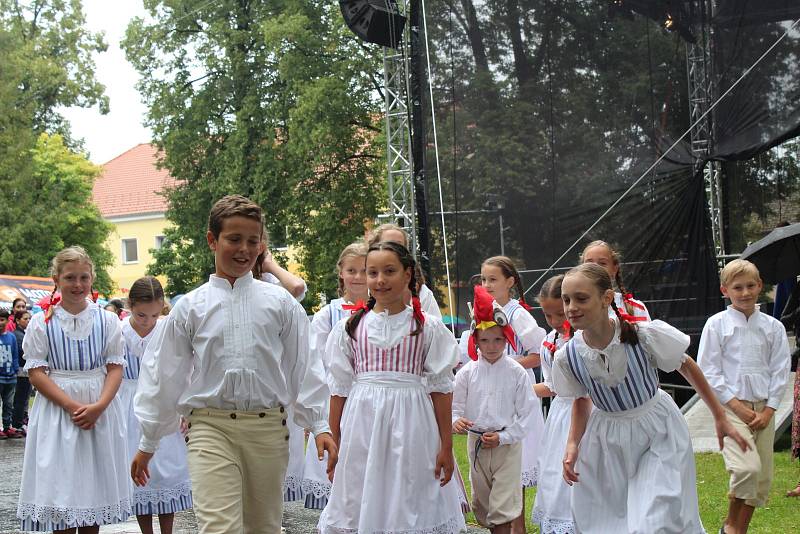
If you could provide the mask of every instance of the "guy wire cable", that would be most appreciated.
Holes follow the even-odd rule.
[[[523,293],[525,296],[539,282],[601,222],[638,184],[673,150],[691,131],[698,124],[747,76],[783,40],[800,22],[799,17],[786,30],[751,66],[747,68],[731,86],[720,96],[712,104],[675,142],[644,171],[638,179],[633,182],[629,188],[625,190],[615,202],[605,210],[603,214],[570,245],[559,258],[554,261]]]
[[[440,215],[442,227],[442,238],[444,249],[444,259],[448,292],[447,299],[448,307],[451,313],[450,329],[455,335],[455,322],[454,309],[452,305],[452,293],[449,264],[449,259],[442,190],[442,181],[440,169],[437,130],[432,83],[433,78],[432,75],[428,38],[427,19],[425,5],[425,0],[421,0],[422,15],[426,55],[428,81],[428,85],[430,97],[433,135],[435,154],[438,189],[438,193],[440,205]]]

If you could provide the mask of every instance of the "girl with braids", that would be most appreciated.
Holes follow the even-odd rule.
[[[562,472],[562,462],[570,426],[573,398],[554,395],[552,380],[553,357],[557,349],[561,348],[572,335],[572,328],[566,318],[561,297],[561,287],[564,276],[558,275],[548,279],[543,285],[537,298],[548,324],[552,329],[542,343],[540,352],[543,383],[535,384],[534,389],[539,397],[553,397],[544,427],[539,465],[538,485],[532,517],[532,522],[538,524],[542,534],[573,534],[577,532],[571,508],[571,487],[564,483]]]
[[[388,223],[380,226],[372,233],[368,240],[368,246],[384,241],[399,243],[409,250],[410,246],[410,240],[406,231],[398,225]],[[427,314],[442,319],[441,311],[433,293],[427,285],[423,274],[418,263],[415,268],[416,272],[417,287],[416,287],[423,311]],[[411,295],[408,291],[406,294],[406,304],[410,304],[411,300]]]
[[[607,310],[615,298],[611,280],[606,270],[597,264],[585,263],[569,271],[562,282],[561,294],[568,320],[578,332],[556,352],[552,378],[556,394],[574,398],[571,424],[563,462],[563,478],[573,486],[571,503],[577,531],[585,534],[622,532],[642,534],[650,532],[692,534],[704,533],[698,508],[694,458],[687,424],[671,397],[658,388],[657,369],[680,372],[711,409],[721,449],[726,435],[745,450],[747,444],[731,424],[699,367],[685,352],[690,337],[661,321],[629,323],[618,310],[611,319]],[[591,410],[589,398],[597,409]]]
[[[609,316],[615,316],[614,306],[624,315],[626,320],[633,322],[650,321],[651,317],[644,303],[635,299],[623,283],[619,253],[606,242],[601,240],[596,240],[586,246],[580,257],[580,263],[595,263],[604,268],[608,273],[616,287],[613,304],[609,309]]]
[[[394,242],[380,242],[370,246],[366,259],[367,284],[372,296],[351,317],[336,324],[327,341],[328,381],[331,392],[330,413],[331,429],[340,451],[329,501],[320,518],[319,529],[322,534],[369,533],[396,534],[452,534],[465,529],[457,487],[451,480],[454,469],[451,428],[451,405],[454,380],[452,370],[458,359],[456,341],[440,320],[424,313],[417,298],[412,298],[411,308],[404,303],[407,289],[416,297],[415,261],[406,248]]]
[[[367,246],[362,240],[344,248],[340,254],[336,265],[339,298],[334,299],[315,314],[312,320],[310,330],[309,350],[312,357],[321,360],[327,372],[328,365],[325,359],[325,348],[327,340],[334,326],[343,319],[350,316],[357,303],[363,304],[369,297],[367,288],[365,259],[367,254]],[[326,472],[327,459],[319,460],[315,450],[310,447],[306,450],[302,489],[305,499],[305,508],[324,509],[330,496],[331,484]]]
[[[484,260],[481,269],[481,284],[502,308],[515,334],[515,348],[510,344],[506,344],[506,353],[527,369],[533,383],[538,382],[534,370],[540,366],[539,350],[546,333],[528,311],[530,307],[525,303],[522,285],[520,276],[512,260],[504,256],[495,256]],[[516,534],[525,533],[524,487],[536,487],[538,476],[538,462],[544,425],[541,404],[537,396],[535,415],[532,419],[531,430],[523,441],[522,474],[523,509],[521,514],[512,524],[512,532]],[[512,289],[520,299],[512,298]]]
[[[55,296],[55,289],[45,312],[34,315],[27,329],[23,344],[30,383],[38,390],[31,412],[24,457],[17,517],[22,521],[22,531],[78,532],[82,534],[97,534],[101,525],[124,522],[130,515],[131,486],[127,476],[127,450],[124,407],[117,396],[125,365],[124,344],[117,316],[102,309],[89,299],[95,275],[93,262],[83,248],[75,246],[60,251],[53,260],[51,272],[60,296]]]
[[[150,464],[150,477],[146,484],[134,487],[132,508],[143,534],[153,534],[152,515],[157,514],[161,533],[171,534],[175,512],[192,508],[191,488],[186,447],[182,433],[176,428],[174,433],[164,438]],[[134,414],[134,400],[139,376],[140,362],[150,341],[163,321],[159,321],[164,305],[164,292],[160,282],[152,276],[146,276],[136,280],[131,286],[128,296],[130,315],[122,319],[122,331],[125,342],[125,354],[127,365],[124,370],[119,396],[127,410],[127,422],[128,450],[131,462],[137,450],[141,436],[139,423]]]

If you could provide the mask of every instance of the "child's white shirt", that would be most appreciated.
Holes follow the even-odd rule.
[[[321,360],[309,356],[309,322],[301,305],[283,288],[256,280],[249,273],[231,285],[226,279],[211,275],[209,282],[190,292],[178,302],[150,342],[142,359],[138,388],[135,400],[135,412],[142,428],[141,451],[153,452],[161,438],[178,429],[179,415],[187,415],[194,408],[251,411],[283,405],[294,407],[294,420],[300,426],[317,433],[328,432],[328,392]]]
[[[420,288],[419,295],[420,303],[422,310],[428,315],[442,319],[442,314],[434,295],[432,291],[428,286],[423,284]]]
[[[535,318],[515,299],[511,299],[503,308],[516,335],[522,342],[522,347],[527,354],[537,354],[546,335],[546,331],[539,326]],[[513,311],[518,305],[520,309]]]
[[[280,281],[274,274],[267,272],[261,274],[261,280],[267,283],[283,287]],[[297,302],[302,302],[306,296],[307,290],[307,285],[304,279],[303,282],[303,290],[296,298]]]
[[[527,371],[519,363],[509,356],[503,356],[493,364],[480,357],[477,361],[470,360],[456,375],[453,395],[452,412],[453,423],[461,416],[474,423],[472,429],[480,431],[498,431],[501,445],[520,442],[533,428],[533,417],[536,406],[533,389],[533,384]]]
[[[785,329],[782,322],[756,309],[749,318],[729,305],[726,310],[718,313],[708,319],[703,330],[698,351],[698,363],[719,400],[724,404],[735,398],[751,402],[766,400],[766,405],[776,410],[781,401],[790,370],[790,350]]]

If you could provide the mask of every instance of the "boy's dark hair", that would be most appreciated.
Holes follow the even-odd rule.
[[[20,311],[14,312],[14,316],[15,322],[17,322],[18,323],[21,318],[26,314],[31,315],[31,312],[27,310],[23,310],[25,311]]]
[[[9,310],[8,310],[4,308],[0,309],[0,319],[7,319],[9,318],[11,314],[10,314]]]
[[[215,239],[219,238],[222,228],[224,220],[236,216],[241,216],[259,222],[263,227],[263,213],[261,207],[249,199],[241,195],[229,195],[222,198],[215,203],[211,209],[208,220],[208,231],[211,232]]]
[[[152,276],[145,276],[136,280],[132,285],[128,294],[128,302],[130,307],[143,303],[148,303],[160,301],[164,302],[164,293],[163,288],[159,280]]]

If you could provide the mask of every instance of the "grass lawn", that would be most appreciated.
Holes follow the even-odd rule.
[[[775,473],[768,508],[756,510],[749,532],[753,534],[777,534],[800,533],[800,499],[791,499],[784,497],[785,492],[796,485],[800,476],[800,465],[790,462],[787,440],[782,440],[777,443],[778,450],[775,454]],[[727,511],[727,498],[728,476],[725,470],[721,455],[710,453],[696,453],[698,497],[702,521],[708,533],[713,534],[717,532]],[[454,439],[455,454],[469,494],[469,467],[466,449],[466,436],[456,435]],[[528,522],[529,532],[539,532],[538,528],[530,523],[530,516],[534,501],[535,489],[528,489],[526,493],[525,511]],[[467,521],[474,524],[475,520],[473,514],[468,514]]]

